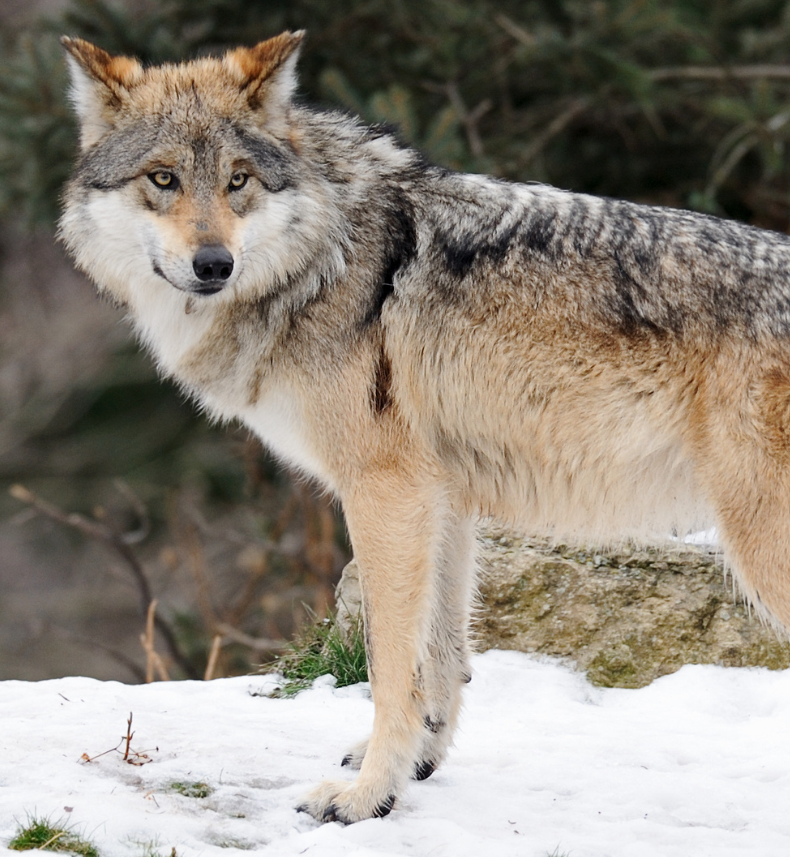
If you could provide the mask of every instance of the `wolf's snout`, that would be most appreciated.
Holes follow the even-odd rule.
[[[202,282],[213,282],[227,280],[231,275],[234,265],[233,255],[222,245],[207,245],[198,250],[193,260],[193,269],[198,279]]]

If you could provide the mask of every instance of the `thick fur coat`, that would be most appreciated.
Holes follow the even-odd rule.
[[[361,574],[367,647],[376,713],[372,736],[343,760],[361,771],[355,782],[324,782],[300,806],[320,820],[353,821],[388,813],[410,777],[426,778],[446,756],[469,671],[467,636],[474,577],[474,521],[489,514],[529,530],[607,540],[716,523],[743,591],[776,624],[790,627],[790,238],[692,213],[571,194],[541,185],[517,185],[432,167],[387,131],[339,114],[308,109],[292,102],[300,34],[285,33],[255,47],[179,65],[148,68],[75,39],[65,39],[82,133],[81,154],[66,194],[60,235],[78,264],[129,317],[163,374],[173,377],[212,415],[246,423],[284,462],[318,479],[342,504]]]

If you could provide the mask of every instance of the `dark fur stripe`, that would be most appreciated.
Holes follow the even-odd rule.
[[[392,372],[390,360],[383,347],[380,350],[378,360],[375,369],[374,382],[372,390],[372,406],[374,413],[378,416],[382,415],[392,404],[391,390]]]
[[[112,134],[86,151],[78,162],[75,178],[83,186],[96,190],[106,191],[119,189],[140,175],[141,170],[145,168],[151,156],[151,150],[156,144],[158,132],[154,123],[149,120]]]
[[[379,321],[385,303],[395,290],[395,276],[413,261],[417,252],[417,241],[414,214],[410,205],[400,193],[383,213],[385,220],[384,251],[381,263],[381,274],[374,290],[369,308],[362,321],[362,326],[366,327]]]
[[[274,194],[295,186],[294,170],[289,155],[281,148],[268,140],[257,136],[239,127],[233,128],[239,143],[246,152],[257,169],[257,176],[266,189]]]

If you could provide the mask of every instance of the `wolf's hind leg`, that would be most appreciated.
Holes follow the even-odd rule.
[[[355,770],[360,769],[369,745],[369,739],[365,739],[350,747],[344,756],[341,763],[342,766],[347,766]]]
[[[437,559],[428,648],[429,657],[421,664],[420,675],[424,691],[424,717],[426,727],[421,755],[413,775],[417,779],[424,779],[432,773],[444,759],[451,744],[461,705],[462,689],[471,678],[469,658],[469,620],[475,580],[476,539],[474,520],[450,516],[445,525],[444,536]]]
[[[790,365],[772,366],[769,360],[753,363],[753,371],[742,379],[735,373],[723,374],[710,399],[708,418],[700,421],[698,476],[717,514],[721,538],[741,589],[764,617],[790,633]],[[723,399],[729,407],[716,407]]]
[[[369,675],[375,706],[373,729],[356,782],[324,782],[298,807],[322,821],[336,820],[350,822],[388,814],[420,760],[426,728],[424,695],[418,669],[428,658],[436,554],[441,537],[441,519],[448,512],[446,499],[434,482],[422,479],[420,471],[392,468],[360,478],[342,501],[360,573]]]
[[[754,470],[746,476],[740,486],[729,486],[716,499],[721,537],[728,560],[732,566],[741,589],[760,614],[786,632],[790,631],[790,474],[785,470],[771,472],[771,467],[765,466]]]

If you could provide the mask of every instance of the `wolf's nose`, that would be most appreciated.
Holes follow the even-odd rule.
[[[193,260],[193,269],[198,279],[203,282],[226,280],[230,277],[234,266],[233,258],[229,251],[222,245],[207,245],[198,250]]]

